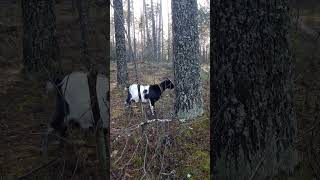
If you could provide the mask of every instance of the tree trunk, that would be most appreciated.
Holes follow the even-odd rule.
[[[153,0],[151,0],[151,13],[152,29],[152,51],[153,49],[152,55],[152,59],[153,61],[157,61],[159,59],[156,59],[157,54],[157,50],[156,45],[157,45],[156,38],[156,34],[155,21],[155,17],[153,5]]]
[[[174,64],[175,86],[176,99],[175,102],[175,112],[178,118],[189,119],[194,118],[202,114],[203,112],[202,87],[200,79],[200,67],[199,60],[200,56],[199,51],[199,36],[197,20],[197,1],[195,0],[182,1],[171,1],[172,5],[172,16],[173,38],[173,48]]]
[[[170,23],[170,14],[168,10],[168,46],[167,44],[168,48],[168,53],[167,51],[168,55],[168,59],[169,63],[171,60],[171,53],[170,48],[171,50],[171,42],[172,44],[171,40],[171,36],[170,25],[169,21]],[[167,6],[168,7],[169,7],[168,3]],[[166,2],[169,3],[169,1]]]
[[[127,24],[128,40],[128,61],[129,63],[132,59],[132,50],[131,52],[132,48],[129,46],[132,46],[131,41],[131,28],[130,30],[131,22],[131,18],[130,20],[131,16],[130,5],[130,0],[127,0],[128,4],[127,3],[128,8],[127,11],[128,9],[127,14]]]
[[[106,70],[107,84],[108,86],[106,94],[106,105],[109,107],[110,107],[110,62],[111,58],[110,51],[110,7],[110,1],[108,0],[106,0],[107,2],[105,7],[106,17],[105,16],[106,21],[106,25],[105,29],[106,35]],[[106,151],[105,150],[106,156],[106,176],[107,180],[110,179],[110,168],[111,170],[110,161],[110,154],[111,150],[110,143],[110,109],[111,108],[107,108],[108,112],[107,111],[107,116],[106,120],[108,125],[107,131],[104,133],[105,137],[105,141]],[[102,137],[98,139],[101,141],[103,141]],[[99,132],[99,137],[101,137],[101,132]],[[103,153],[101,153],[101,158],[103,158]]]
[[[151,58],[153,52],[152,49],[151,39],[150,34],[148,22],[148,14],[146,6],[145,0],[143,0],[143,7],[145,18],[145,28],[146,28],[145,30],[147,37],[145,45],[146,45],[145,47],[145,51],[144,53],[147,59],[150,60],[150,57],[152,60],[152,56]]]
[[[88,83],[90,96],[91,106],[93,117],[97,131],[96,132],[96,139],[97,149],[96,147],[97,154],[97,158],[99,161],[99,171],[101,180],[105,180],[110,177],[109,169],[109,165],[107,161],[106,148],[101,118],[100,117],[100,112],[96,88],[97,74],[97,70],[95,64],[90,60],[88,48],[89,32],[89,0],[78,0],[77,5],[79,17],[81,36],[81,60],[88,70],[89,71],[88,76]],[[107,148],[109,154],[109,147],[108,149]],[[110,92],[105,92],[108,93]]]
[[[116,48],[117,70],[117,81],[118,85],[122,86],[125,85],[128,78],[127,67],[126,51],[125,38],[124,20],[123,15],[123,9],[122,0],[115,0],[113,1],[114,5],[114,20],[115,28]]]
[[[135,29],[135,20],[134,13],[132,15],[132,17],[133,21],[132,19],[133,27],[133,42],[134,40],[133,45],[133,57],[135,61],[136,58],[136,53],[137,55],[136,48],[136,44]],[[132,3],[132,11],[133,13],[134,11],[133,1]]]
[[[211,99],[211,143],[214,147],[210,154],[213,161],[211,165],[212,179],[263,179],[269,176],[274,176],[281,172],[288,174],[292,172],[297,161],[297,157],[292,146],[296,127],[293,109],[293,62],[288,49],[288,32],[290,25],[290,20],[288,6],[288,0],[280,1],[241,1],[237,2],[214,0],[211,4],[213,18],[211,23],[212,41],[212,47],[211,56],[213,60],[211,71],[212,84],[211,89],[212,94]]]
[[[138,51],[141,51],[139,57],[141,60],[144,54],[145,42],[145,31],[144,24],[144,20],[143,16],[144,18],[143,12],[140,14],[142,14],[140,18],[139,26],[140,32],[140,50]]]
[[[54,73],[60,72],[61,68],[60,60],[59,55],[59,49],[57,40],[56,35],[56,19],[54,11],[54,0],[22,0],[21,3],[22,8],[23,26],[23,56],[24,72],[29,73],[38,73],[42,74],[48,71]]]
[[[144,17],[143,13],[145,12],[142,12],[142,15],[140,19],[141,19],[141,28],[140,26],[141,30],[141,44],[142,42],[141,49],[141,59],[144,55],[144,50],[146,43],[146,37],[145,26]]]
[[[80,27],[80,33],[81,39],[80,43],[81,53],[81,59],[85,66],[86,67],[88,67],[88,69],[91,69],[91,65],[92,65],[90,61],[89,54],[88,46],[89,40],[89,13],[89,5],[88,0],[77,0],[76,2],[78,11]]]
[[[164,56],[164,34],[163,25],[163,21],[162,6],[162,1],[160,0],[160,4],[161,10],[160,9],[161,17],[161,59],[160,57],[161,60],[165,59]]]
[[[160,0],[160,5],[159,3],[160,8],[158,9],[160,9],[159,13],[158,26],[158,34],[157,39],[158,37],[157,44],[158,42],[157,49],[157,60],[160,61],[161,59],[161,39],[162,35],[161,37],[162,29],[162,1]]]

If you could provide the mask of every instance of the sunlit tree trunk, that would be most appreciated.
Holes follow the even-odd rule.
[[[125,41],[125,33],[124,24],[123,11],[123,7],[122,0],[115,0],[113,1],[114,7],[114,17],[115,31],[116,47],[116,51],[117,71],[117,82],[119,86],[125,85],[128,78],[127,67],[127,57]]]
[[[198,25],[196,17],[197,17],[197,0],[175,0],[171,1],[172,5],[173,48],[174,64],[175,86],[176,99],[175,100],[175,112],[178,118],[189,119],[196,117],[202,114],[203,110],[202,87],[200,79],[200,69],[199,38]]]
[[[171,59],[171,50],[170,52],[171,48],[171,44],[172,44],[171,38],[170,23],[170,14],[168,10],[168,46],[167,44],[168,48],[167,52],[168,54],[168,60],[170,63]],[[169,1],[167,1],[168,2],[169,4]],[[168,3],[167,5],[168,8]]]
[[[127,12],[127,30],[128,34],[127,32],[128,40],[128,61],[129,63],[132,59],[132,51],[133,47],[132,49],[131,38],[131,13],[130,6],[131,8],[130,1],[131,0],[127,0],[128,11]]]
[[[163,20],[162,5],[162,0],[160,0],[160,6],[161,10],[160,8],[161,18],[161,54],[160,59],[162,59],[160,60],[165,59],[164,56],[164,33],[163,24]]]
[[[295,130],[295,121],[293,109],[293,63],[288,46],[288,31],[290,26],[289,7],[288,0],[278,1],[228,1],[212,0],[211,5],[212,21],[211,25],[212,37],[212,49],[211,56],[213,60],[211,68],[211,90],[212,94],[211,101],[211,142],[212,146],[211,157],[213,161],[211,168],[212,179],[263,179],[274,176],[280,173],[288,174],[292,173],[297,161],[293,145]]]
[[[152,59],[153,61],[157,61],[157,49],[156,45],[157,47],[157,43],[156,39],[157,41],[156,34],[156,29],[155,25],[156,25],[155,19],[154,8],[153,0],[151,0],[151,19],[152,25],[151,23],[152,27],[152,51],[153,49],[152,55]]]
[[[141,60],[144,55],[145,43],[145,31],[144,24],[144,20],[143,16],[144,18],[143,12],[141,13],[142,15],[140,17],[139,27],[140,31],[140,53],[139,58],[140,56]]]
[[[162,35],[161,35],[163,31],[162,26],[162,0],[160,0],[159,6],[161,7],[159,9],[160,11],[158,15],[158,32],[157,39],[158,37],[157,44],[158,42],[157,49],[157,57],[158,61],[161,60],[162,56],[161,58],[161,45]]]
[[[146,39],[144,54],[148,60],[152,59],[152,57],[151,57],[153,52],[152,49],[152,44],[150,35],[149,24],[149,20],[148,16],[149,16],[147,11],[146,4],[145,0],[143,0],[143,4],[144,18],[145,27]]]
[[[133,45],[133,58],[136,59],[137,50],[136,46],[137,46],[136,42],[135,29],[135,20],[134,13],[132,13],[132,17],[133,21],[132,19],[133,29],[133,42],[134,40]],[[132,12],[134,12],[134,9],[133,2],[131,3],[132,7]]]

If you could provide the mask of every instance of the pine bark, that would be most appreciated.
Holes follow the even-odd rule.
[[[162,28],[162,1],[160,0],[159,7],[160,5],[159,11],[160,9],[158,16],[158,32],[157,39],[158,37],[157,44],[157,60],[160,61],[162,57],[161,56],[161,42],[162,38],[161,40],[162,36],[161,35],[163,31]]]
[[[99,176],[101,180],[106,180],[110,175],[109,171],[110,165],[107,160],[107,151],[109,154],[109,148],[106,147],[105,139],[102,126],[102,121],[100,115],[100,111],[97,94],[96,88],[97,74],[97,69],[95,64],[91,60],[89,54],[88,46],[89,36],[89,0],[78,0],[77,3],[78,14],[79,16],[81,40],[81,60],[89,72],[88,75],[88,82],[90,97],[91,104],[91,108],[95,125],[97,130],[95,132],[97,148],[96,146],[97,158],[99,162]],[[105,92],[108,93],[110,92]]]
[[[113,1],[114,7],[114,17],[115,31],[116,47],[116,51],[117,71],[117,81],[118,85],[122,86],[126,84],[128,78],[127,65],[127,57],[125,41],[125,31],[124,26],[123,9],[123,5],[122,0],[115,0]]]
[[[145,45],[144,56],[143,58],[145,58],[149,60],[153,58],[151,57],[153,52],[151,38],[149,27],[149,20],[148,15],[149,17],[148,13],[145,0],[143,0],[143,5],[144,17],[145,27],[146,39],[147,37]]]
[[[163,25],[163,21],[162,6],[162,1],[160,0],[160,7],[161,21],[161,48],[160,46],[161,50],[161,53],[160,60],[163,60],[164,58],[164,34]]]
[[[296,124],[293,109],[293,63],[290,53],[288,42],[288,33],[290,22],[288,0],[278,1],[227,1],[213,0],[211,4],[211,17],[213,17],[211,24],[212,40],[211,44],[212,50],[209,56],[213,57],[211,68],[211,118],[211,142],[212,146],[211,157],[213,161],[211,168],[212,179],[263,179],[269,176],[273,177],[281,172],[287,174],[291,174],[297,161],[297,155],[294,150],[293,145]]]
[[[133,26],[133,42],[134,40],[133,45],[133,58],[135,61],[137,52],[136,45],[137,47],[136,43],[135,28],[135,20],[134,13],[132,14],[132,20],[133,18],[132,22]],[[132,4],[132,13],[133,11],[134,12],[134,7]],[[133,5],[133,2],[132,3]]]
[[[36,73],[43,73],[47,71],[55,73],[61,70],[61,67],[59,55],[59,50],[58,43],[56,35],[56,19],[54,11],[54,0],[22,0],[21,2],[23,22],[23,57],[24,71],[29,74]]]
[[[168,48],[168,53],[167,51],[168,55],[168,60],[170,63],[171,59],[171,50],[170,52],[172,42],[171,41],[171,36],[170,25],[169,21],[170,23],[169,19],[170,21],[170,14],[168,10],[168,46],[167,44]]]
[[[157,57],[157,44],[156,29],[155,24],[156,26],[155,18],[154,9],[153,0],[151,0],[151,19],[152,25],[151,23],[152,27],[152,51],[153,49],[152,55],[152,59],[153,61],[157,61],[158,60]]]
[[[200,79],[200,65],[199,61],[200,57],[199,50],[199,35],[197,19],[197,0],[188,0],[186,1],[178,0],[176,1],[171,1],[172,5],[173,48],[174,63],[175,87],[176,100],[175,101],[175,112],[178,118],[189,119],[195,118],[203,113],[202,85]]]
[[[131,9],[130,0],[127,0],[128,3],[127,4],[128,8],[127,11],[128,9],[127,14],[127,24],[128,40],[128,61],[129,63],[132,59],[132,51],[131,36]]]

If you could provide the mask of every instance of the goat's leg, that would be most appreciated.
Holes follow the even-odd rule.
[[[48,147],[49,135],[53,130],[53,128],[49,127],[48,128],[42,135],[41,144],[41,153],[42,157],[45,162],[48,160]]]
[[[149,99],[149,103],[152,114],[154,117],[154,103],[156,102],[151,99]]]
[[[125,102],[125,106],[128,106],[126,107],[130,106],[132,99],[131,101],[132,96],[128,90],[128,93],[127,98]]]

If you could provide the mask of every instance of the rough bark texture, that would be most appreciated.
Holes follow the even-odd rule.
[[[197,9],[197,0],[188,0],[184,1],[180,0],[175,1],[171,1],[172,5],[172,14],[173,36],[173,48],[174,64],[175,86],[175,92],[176,96],[175,105],[175,112],[178,118],[190,119],[202,114],[203,112],[202,87],[200,79],[200,67],[199,60],[200,56],[199,51],[199,39],[198,24],[196,19]]]
[[[81,40],[81,58],[83,63],[86,67],[89,72],[88,75],[88,83],[90,95],[91,107],[94,122],[97,130],[95,132],[97,148],[96,146],[97,158],[99,162],[99,176],[101,180],[109,179],[110,174],[109,171],[110,166],[107,161],[106,144],[102,126],[102,121],[100,115],[100,111],[97,94],[96,88],[97,74],[97,69],[94,63],[90,60],[88,47],[89,35],[89,0],[78,0],[77,3],[78,12],[79,16]],[[106,120],[109,122],[111,121]],[[110,92],[105,92],[108,93]],[[110,101],[106,102],[107,103]]]
[[[111,58],[110,51],[110,2],[111,1],[107,0],[106,11],[106,28],[105,33],[106,31],[106,67],[107,71],[106,75],[108,80],[108,88],[106,94],[107,94],[106,98],[107,97],[106,103],[109,108],[106,109],[109,111],[107,114],[108,115],[107,118],[108,125],[109,125],[106,132],[105,131],[105,136],[106,156],[106,165],[107,171],[106,173],[107,179],[110,179],[110,171],[111,167],[110,158],[110,154],[111,150],[110,143],[110,62]]]
[[[133,57],[134,61],[136,59],[137,51],[137,46],[135,32],[135,18],[134,13],[132,15],[133,22],[132,20],[133,28]],[[132,10],[132,12],[134,12],[134,10],[133,2],[131,2]]]
[[[162,1],[160,0],[159,7],[160,5],[159,9],[158,20],[158,32],[157,39],[158,37],[157,44],[157,59],[158,61],[162,60],[161,54],[162,50],[161,46],[162,40],[163,35],[162,37],[163,30],[162,21]]]
[[[143,58],[149,60],[150,60],[153,58],[151,57],[153,52],[152,49],[152,45],[150,32],[149,27],[149,19],[148,15],[147,6],[145,0],[143,0],[143,4],[144,20],[145,29],[146,39],[147,37],[145,44],[144,42],[145,46],[145,51],[143,52],[144,56]]]
[[[89,41],[89,13],[89,5],[88,0],[77,0],[77,7],[79,19],[80,27],[80,33],[81,39],[80,43],[81,57],[83,64],[90,69],[91,69],[91,67],[92,63],[90,62],[88,45]]]
[[[131,19],[130,0],[127,0],[128,3],[127,4],[128,8],[127,11],[128,9],[127,14],[127,24],[128,40],[128,61],[129,63],[132,59],[132,50],[131,52],[132,48],[129,46],[132,46],[131,41]]]
[[[213,60],[211,66],[211,76],[212,80],[211,93],[211,142],[212,146],[211,157],[214,161],[211,165],[211,179],[261,179],[269,176],[273,176],[281,172],[290,174],[297,161],[297,155],[292,146],[296,127],[293,109],[293,77],[292,60],[288,47],[288,31],[290,23],[288,4],[288,0],[278,1],[238,1],[240,2],[213,0],[211,4],[211,32],[212,46],[211,56]]]
[[[164,57],[164,34],[163,21],[162,6],[162,0],[160,0],[160,7],[161,21],[161,48],[160,46],[161,51],[160,60],[166,59]]]
[[[171,43],[172,45],[171,38],[170,23],[170,14],[168,10],[168,31],[167,29],[168,35],[168,46],[167,44],[168,48],[168,53],[167,51],[168,55],[168,60],[170,63],[171,59]],[[167,3],[169,3],[168,1]],[[167,5],[168,7],[168,4]]]
[[[22,0],[21,3],[22,8],[23,26],[23,57],[24,71],[30,73],[40,73],[49,71],[54,72],[60,70],[60,63],[58,43],[56,37],[56,19],[54,11],[54,0]]]
[[[153,61],[157,61],[158,60],[157,57],[157,46],[156,48],[157,44],[156,29],[155,24],[156,26],[155,18],[153,2],[153,0],[151,0],[151,19],[152,25],[151,23],[152,27],[152,51],[153,49],[152,55],[152,59]]]
[[[116,46],[116,50],[117,70],[117,81],[118,85],[125,85],[126,82],[128,78],[127,65],[127,57],[125,41],[125,33],[124,24],[123,11],[123,7],[122,0],[115,0],[113,1],[114,7],[114,18],[115,30]]]

